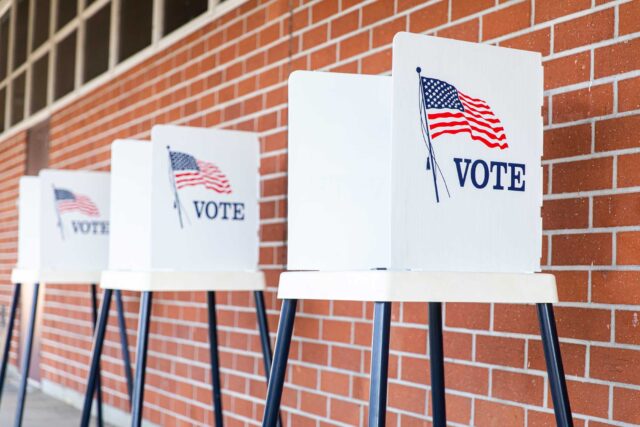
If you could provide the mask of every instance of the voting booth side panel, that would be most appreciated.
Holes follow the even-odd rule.
[[[40,172],[41,194],[41,269],[56,271],[101,271],[107,267],[109,232],[109,193],[110,175],[106,172],[51,170],[44,170]]]
[[[288,196],[288,268],[294,270],[365,270],[388,266],[390,245],[389,229],[390,217],[390,155],[391,81],[390,77],[297,71],[289,78],[289,167]]]
[[[18,254],[17,267],[21,269],[38,270],[40,263],[40,181],[38,177],[28,176],[20,177],[19,186],[18,211],[19,215],[18,232]]]
[[[119,271],[148,271],[151,266],[151,167],[151,142],[128,140],[115,140],[112,145],[111,170],[111,198],[109,260],[109,269]]]
[[[540,270],[542,181],[541,159],[542,151],[542,71],[540,54],[399,32],[393,42],[393,103],[392,248],[392,268],[431,271],[503,272],[534,272]]]
[[[152,130],[152,187],[151,191],[152,231],[151,236],[152,268],[162,270],[193,271],[256,271],[258,263],[259,237],[259,140],[255,133],[174,126],[155,126]]]

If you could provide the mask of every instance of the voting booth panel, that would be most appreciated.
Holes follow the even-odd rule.
[[[540,54],[399,32],[394,39],[392,78],[298,71],[290,77],[289,190],[289,230],[288,267],[293,270],[356,270],[379,269],[431,271],[524,273],[540,271],[542,180],[541,162],[542,148],[542,71]]]
[[[112,146],[112,235],[110,245],[109,269],[103,275],[103,286],[126,289],[149,290],[183,290],[212,289],[212,281],[232,283],[239,289],[262,289],[263,275],[257,272],[258,259],[259,205],[259,141],[254,133],[163,125],[152,128],[152,143],[132,140],[116,140]]]
[[[96,385],[112,289],[142,291],[137,345],[136,378],[131,396],[132,425],[141,425],[143,408],[147,353],[153,293],[159,291],[207,291],[209,349],[215,424],[221,426],[223,419],[218,347],[215,291],[253,291],[266,373],[271,367],[271,351],[263,290],[265,286],[264,274],[258,270],[259,226],[259,140],[255,133],[162,125],[152,128],[150,143],[132,140],[116,140],[112,146],[112,236],[110,244],[109,269],[103,273],[101,285],[105,288],[104,302],[96,332],[83,408],[81,427],[89,425],[94,390]]]
[[[72,283],[90,283],[96,281],[100,271],[106,267],[107,263],[109,231],[109,173],[86,171],[43,170],[38,177],[22,177],[20,183],[19,210],[19,237],[18,260],[13,281],[33,282],[38,281]]]
[[[18,257],[16,269],[33,270],[38,269],[40,257],[40,183],[39,177],[29,176],[20,177],[19,186],[18,211],[19,212],[18,227]]]
[[[428,302],[431,415],[434,426],[446,426],[442,302],[536,303],[556,420],[563,427],[573,425],[552,306],[558,299],[554,275],[533,273],[540,271],[542,182],[542,73],[541,54],[399,32],[394,38],[392,77],[381,77],[297,71],[289,79],[289,120],[288,269],[281,276],[277,295],[283,301],[262,426],[275,427],[281,400],[298,299],[374,301],[368,426],[385,426],[392,302]]]

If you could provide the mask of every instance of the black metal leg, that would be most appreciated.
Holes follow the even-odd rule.
[[[92,402],[94,393],[99,376],[99,365],[106,332],[112,295],[112,289],[105,289],[96,325],[94,329],[94,334],[89,371],[87,383],[87,387],[85,393],[80,427],[88,427],[90,422]]]
[[[573,427],[571,407],[567,391],[558,338],[553,308],[552,304],[546,303],[537,304],[542,340],[545,356],[557,425],[561,427]]]
[[[22,425],[28,380],[31,358],[37,311],[39,290],[40,284],[36,283],[34,285],[32,306],[29,321],[29,326],[23,358],[19,391],[18,394],[16,413],[14,421],[14,426],[19,427]]]
[[[374,326],[372,344],[371,377],[370,384],[369,427],[381,427],[385,426],[386,418],[387,394],[388,370],[388,364],[390,333],[391,307],[391,302],[376,302],[374,308]]]
[[[131,405],[133,389],[133,383],[130,354],[128,344],[127,331],[121,290],[115,290],[115,294],[117,313],[118,323],[120,332],[121,346],[123,365],[127,387],[127,391],[130,403]]]
[[[103,425],[103,410],[102,399],[101,378],[100,359],[98,356],[98,362],[96,376],[96,380],[97,408],[97,426],[102,427]],[[93,330],[95,334],[97,323],[98,312],[97,293],[97,285],[92,283],[91,288],[91,292],[92,316]]]
[[[146,290],[142,295],[138,333],[137,351],[136,352],[137,357],[136,366],[132,407],[132,416],[131,427],[140,427],[142,422],[144,395],[144,391],[146,368],[146,363],[148,347],[149,326],[150,322],[152,305],[152,292]]]
[[[254,295],[258,325],[260,334],[262,352],[263,354],[263,361],[265,372],[266,382],[269,383],[269,379],[272,362],[272,352],[269,334],[267,316],[265,307],[263,291],[254,291]],[[277,427],[282,425],[280,413],[278,415]]]
[[[217,333],[216,308],[215,292],[209,290],[207,293],[208,317],[208,329],[210,349],[211,374],[212,376],[213,400],[215,423],[216,427],[223,427],[223,413],[221,391],[221,384],[219,368],[218,340]]]
[[[9,321],[7,327],[2,359],[2,364],[0,367],[0,400],[1,398],[5,380],[7,367],[9,363],[11,344],[17,308],[19,302],[21,289],[21,284],[17,282],[14,286],[14,291],[9,316]]]
[[[297,299],[288,299],[283,301],[276,341],[273,363],[271,367],[270,378],[268,385],[265,409],[262,425],[264,427],[274,427],[278,420],[279,411],[284,382],[294,323],[297,303]]]
[[[446,427],[445,391],[444,364],[443,351],[442,318],[442,303],[429,303],[429,336],[430,358],[431,387],[432,395],[433,427]]]

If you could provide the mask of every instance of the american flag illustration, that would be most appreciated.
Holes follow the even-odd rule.
[[[232,188],[225,174],[214,164],[196,159],[194,156],[181,152],[171,151],[169,152],[171,167],[175,177],[175,183],[176,189],[200,185],[210,190],[223,194],[232,194]]]
[[[98,207],[95,204],[89,197],[82,195],[73,193],[72,191],[65,189],[60,189],[54,188],[54,197],[57,209],[60,214],[68,212],[79,212],[88,216],[95,217],[100,215]]]
[[[420,76],[420,83],[423,94],[423,107],[426,111],[429,131],[431,139],[435,139],[441,135],[448,134],[468,133],[472,140],[478,141],[490,148],[504,149],[508,147],[503,126],[498,118],[494,113],[488,103],[481,99],[472,97],[463,93],[450,84],[441,80]]]

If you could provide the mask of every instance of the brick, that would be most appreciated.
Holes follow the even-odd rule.
[[[482,16],[482,40],[488,40],[510,33],[526,28],[530,25],[531,17],[531,4],[528,2],[521,2]]]
[[[453,20],[457,20],[461,18],[469,15],[474,14],[494,6],[495,2],[492,0],[451,0],[451,11]]]
[[[587,302],[588,298],[588,291],[589,283],[588,279],[589,275],[587,271],[554,271],[553,273],[556,278],[557,288],[560,302]]]
[[[391,49],[385,49],[385,50],[375,53],[366,57],[362,59],[362,63],[361,70],[363,74],[381,74],[385,72],[389,72],[391,68]]]
[[[557,235],[553,236],[552,241],[552,261],[554,265],[610,265],[612,261],[612,237],[610,233],[593,233],[591,234],[579,234]]]
[[[596,151],[604,151],[640,147],[640,115],[633,115],[604,120],[596,122],[595,135],[595,145]]]
[[[525,341],[520,339],[482,335],[476,335],[476,361],[496,365],[522,368],[524,365],[524,355]]]
[[[335,62],[337,58],[337,49],[335,44],[321,49],[316,51],[311,54],[310,63],[312,69],[319,69],[327,66]]]
[[[591,6],[591,0],[572,0],[568,1],[546,0],[537,0],[535,3],[535,15],[534,22],[539,23],[547,21],[573,13],[587,9]]]
[[[617,310],[615,314],[615,323],[616,327],[615,334],[615,341],[619,343],[635,345],[640,345],[640,313],[636,311]]]
[[[471,417],[471,406],[472,400],[469,398],[457,395],[447,393],[445,396],[445,401],[447,420],[452,423],[469,424]],[[430,407],[429,409],[430,413],[432,410]]]
[[[322,0],[315,4],[311,9],[312,22],[315,23],[324,20],[337,13],[339,8],[339,0]]]
[[[320,389],[329,393],[339,395],[348,396],[349,392],[349,386],[350,382],[349,375],[325,370],[321,370],[320,377]]]
[[[408,327],[394,327],[391,333],[390,340],[390,348],[405,352],[410,352],[420,354],[426,354],[427,344],[426,331],[423,329]]]
[[[536,411],[529,409],[527,412],[527,427],[552,427],[556,426],[555,416],[553,412],[542,412]],[[584,427],[586,422],[581,419],[575,418],[574,415],[573,424],[576,427]],[[592,420],[589,425],[591,426],[595,426]]]
[[[448,2],[444,1],[441,1],[437,3],[412,12],[409,16],[409,31],[416,33],[421,33],[446,23],[448,19]]]
[[[380,25],[373,28],[373,48],[391,44],[392,40],[396,33],[401,31],[405,31],[407,27],[407,21],[406,17],[400,17],[393,20]]]
[[[609,341],[611,336],[611,314],[609,310],[602,310],[586,308],[568,307],[555,307],[555,314],[558,332],[560,336],[576,339],[595,341]]]
[[[544,62],[544,86],[545,90],[552,89],[590,80],[590,67],[591,53],[587,51],[567,56]]]
[[[613,112],[613,88],[611,84],[603,84],[560,94],[554,95],[552,99],[553,106],[552,113],[552,119],[554,123],[561,123],[573,121],[610,114]]]
[[[362,414],[362,408],[360,404],[349,401],[338,399],[330,399],[330,415],[331,419],[350,425],[359,425]]]
[[[466,365],[455,363],[445,363],[445,384],[448,389],[480,394],[486,394],[488,391],[488,385],[489,373],[488,369],[476,366]]]
[[[572,410],[575,413],[589,415],[606,419],[608,417],[609,399],[609,387],[605,385],[585,382],[571,381],[567,381],[567,387]],[[552,407],[552,402],[550,398],[549,406]]]
[[[350,343],[352,334],[352,323],[343,321],[324,319],[323,322],[322,335],[324,340],[333,342]]]
[[[368,51],[370,47],[369,42],[370,36],[368,30],[355,35],[343,40],[339,43],[340,59],[343,60],[367,51]]]
[[[562,357],[564,370],[567,375],[584,376],[585,372],[586,345],[567,343],[562,342],[560,345],[560,350]],[[546,372],[546,363],[541,340],[528,340],[528,352],[527,369],[534,369]]]
[[[512,332],[526,334],[540,334],[536,311],[534,305],[512,304],[494,304],[494,319],[493,330],[501,332]]]
[[[628,193],[626,194],[616,194],[608,196],[603,196],[595,197],[593,203],[593,224],[597,227],[626,226],[640,225],[640,193]]]
[[[478,427],[493,427],[508,426],[513,427],[524,426],[524,410],[522,407],[504,404],[480,399],[476,399],[475,404],[475,410],[474,414],[475,424]]]
[[[360,10],[356,10],[346,14],[342,14],[338,16],[330,22],[330,30],[331,38],[336,38],[342,36],[355,30],[358,28]]]
[[[590,369],[590,377],[608,381],[614,381],[629,384],[640,385],[640,370],[636,368],[640,365],[640,351],[626,349],[605,347],[591,346]]]
[[[613,417],[615,420],[633,424],[640,424],[640,411],[637,409],[640,408],[640,391],[636,390],[619,387],[614,387],[613,392]]]
[[[595,49],[594,60],[594,73],[596,78],[599,78],[616,74],[620,74],[640,69],[640,37],[632,40],[620,42],[620,43]]]
[[[500,46],[509,47],[511,48],[538,52],[545,56],[549,55],[550,51],[550,28],[544,28],[539,30],[531,32],[500,42]]]
[[[544,377],[538,375],[534,375],[512,372],[498,370],[494,370],[492,376],[492,396],[500,399],[527,404],[540,406],[543,402],[544,396]]]
[[[631,231],[627,232],[617,232],[616,257],[616,263],[619,265],[640,265],[640,232],[636,231]]]
[[[428,360],[424,358],[406,356],[402,356],[401,365],[402,363],[401,376],[402,380],[419,384],[430,384],[430,365]]]
[[[479,42],[479,19],[473,19],[468,21],[442,29],[437,32],[437,36],[445,38],[460,40],[472,42]]]
[[[640,109],[640,77],[636,77],[618,81],[618,110],[621,112]]]
[[[592,274],[592,301],[597,303],[618,304],[627,304],[636,305],[640,304],[640,271],[594,271]]]
[[[328,25],[324,24],[313,28],[311,30],[307,31],[302,34],[302,45],[303,49],[310,49],[321,44],[325,43],[328,39]]]
[[[585,124],[549,129],[544,132],[544,153],[543,160],[553,159],[587,154],[591,152],[591,130],[592,126],[589,122]]]
[[[444,352],[448,357],[460,360],[472,360],[473,337],[471,334],[451,331],[445,331],[443,335],[444,348]]]
[[[426,390],[420,388],[408,386],[391,382],[388,386],[388,402],[390,406],[406,411],[422,414],[426,411]]]
[[[542,209],[543,229],[547,230],[588,228],[589,212],[589,200],[586,198],[574,198],[572,199],[562,199],[548,200],[544,201]]]
[[[614,33],[614,9],[610,8],[599,12],[594,13],[568,21],[554,25],[554,48],[556,52],[590,44],[600,41],[612,38]]]
[[[485,330],[489,328],[490,322],[490,304],[447,303],[446,308],[446,315],[445,324],[449,327],[471,329],[480,329]]]
[[[552,185],[553,193],[563,193],[607,189],[612,187],[613,173],[613,159],[610,157],[599,158],[562,163],[553,164],[553,180]]]
[[[628,155],[622,155],[618,157],[618,168],[617,181],[618,187],[623,187],[640,186],[640,170],[637,165],[640,164],[640,154],[630,154]]]
[[[362,8],[362,25],[365,26],[372,24],[372,23],[389,17],[393,15],[394,9],[394,2],[383,0],[377,0],[372,3]]]
[[[640,16],[640,0],[635,0],[625,4],[620,5],[619,10],[619,34],[624,35],[640,31],[640,19],[637,18]]]
[[[328,401],[327,397],[316,393],[312,393],[307,391],[301,391],[300,395],[301,409],[305,412],[323,417],[327,415],[327,411]]]

